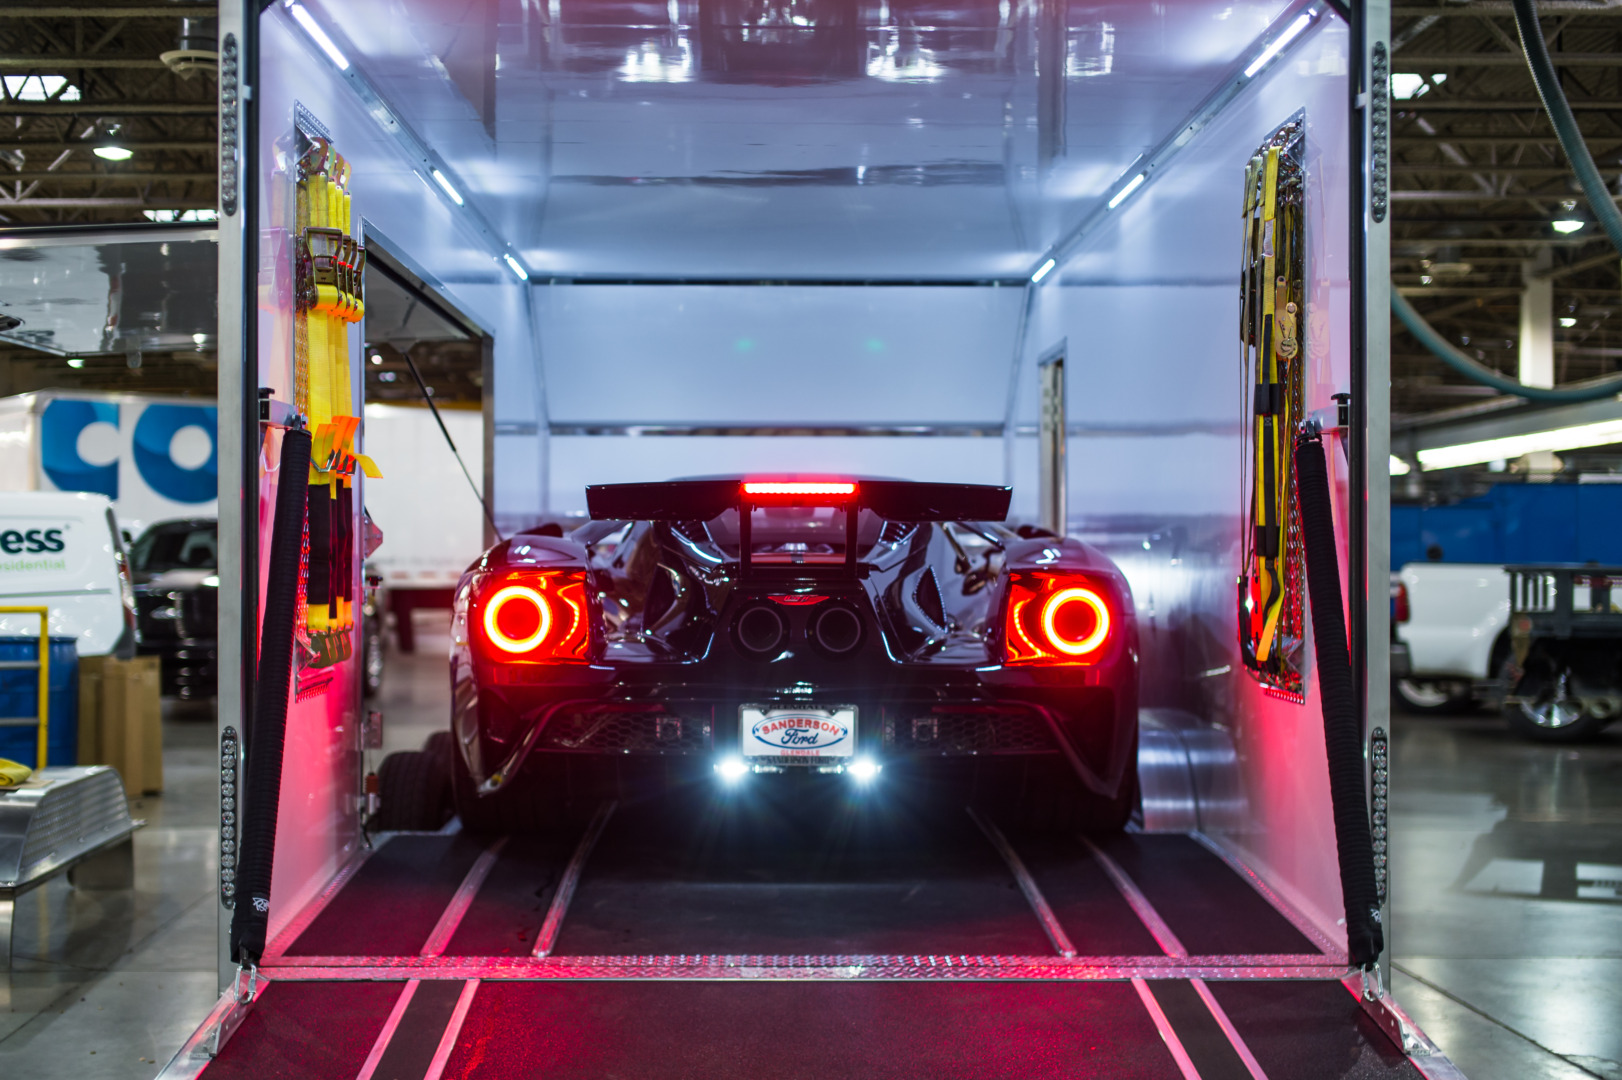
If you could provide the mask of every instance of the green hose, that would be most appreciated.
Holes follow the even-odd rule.
[[[1583,140],[1559,82],[1540,29],[1536,0],[1512,0],[1518,31],[1537,89],[1560,143],[1603,230],[1617,250],[1622,253],[1622,217]],[[1390,306],[1401,322],[1431,353],[1466,378],[1509,394],[1540,402],[1569,403],[1601,399],[1622,392],[1622,376],[1580,388],[1558,389],[1527,386],[1497,373],[1459,351],[1427,322],[1392,285]]]
[[[1513,0],[1513,8],[1521,42],[1540,97],[1559,141],[1601,226],[1615,248],[1622,254],[1622,217],[1579,131],[1573,114],[1561,87],[1540,28],[1538,12],[1535,0]]]
[[[1398,318],[1420,343],[1446,364],[1465,377],[1503,392],[1535,401],[1551,403],[1573,403],[1614,396],[1622,391],[1622,375],[1604,382],[1578,388],[1559,389],[1528,386],[1507,377],[1479,363],[1456,348],[1431,326],[1393,286],[1391,293],[1391,308]]]

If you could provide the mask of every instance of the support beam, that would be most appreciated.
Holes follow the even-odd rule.
[[[21,209],[106,209],[113,208],[148,209],[214,209],[215,199],[198,197],[188,199],[174,198],[141,199],[137,198],[27,198],[15,201],[0,200],[0,213]]]
[[[170,115],[214,116],[218,114],[218,106],[213,100],[194,102],[143,102],[88,100],[68,103],[59,101],[39,102],[10,101],[0,101],[0,116],[46,116],[77,115],[102,117],[109,116]]]
[[[1473,0],[1475,2],[1431,5],[1407,5],[1391,8],[1392,19],[1431,17],[1450,17],[1513,16],[1513,7],[1510,0]],[[1610,0],[1540,0],[1539,10],[1542,15],[1576,15],[1596,17],[1622,17],[1622,5]]]
[[[161,140],[148,141],[130,140],[119,138],[118,145],[134,151],[164,151],[212,153],[217,151],[217,140],[199,141]],[[67,150],[92,150],[98,143],[92,140],[66,142],[58,140],[31,140],[9,141],[0,140],[0,152],[15,150],[26,152],[37,152],[55,155]]]
[[[113,185],[128,184],[146,185],[166,182],[211,183],[217,181],[217,172],[183,172],[161,171],[133,173],[96,173],[57,171],[35,171],[11,173],[0,170],[0,182],[11,182],[96,183]]]
[[[1484,148],[1532,146],[1556,148],[1559,144],[1554,135],[1520,135],[1516,134],[1494,135],[1413,134],[1405,133],[1392,136],[1393,144],[1400,146],[1434,146],[1443,141],[1457,148]],[[1587,134],[1585,138],[1591,148],[1622,143],[1622,135]]]
[[[1424,98],[1392,102],[1392,108],[1395,113],[1480,112],[1542,112],[1543,106],[1538,100],[1492,100],[1438,99],[1428,95]],[[1622,102],[1598,100],[1573,100],[1568,103],[1573,110],[1589,110],[1612,111],[1622,108]]]
[[[121,57],[69,56],[45,54],[0,56],[0,69],[15,70],[19,69],[53,71],[72,69],[162,69],[166,67],[162,60],[155,57]]]
[[[1554,386],[1554,336],[1553,281],[1546,273],[1550,268],[1550,254],[1546,248],[1537,257],[1523,261],[1522,270],[1524,285],[1521,297],[1518,373],[1519,381],[1527,386],[1550,387]]]
[[[174,3],[154,6],[117,6],[97,5],[75,6],[40,6],[10,5],[0,6],[0,18],[157,18],[168,19],[188,17],[206,17],[217,13],[217,3],[184,3],[178,1]]]
[[[1412,68],[1439,68],[1469,66],[1511,67],[1527,70],[1526,58],[1521,53],[1494,52],[1422,55],[1404,54],[1395,66],[1404,70]],[[1550,57],[1558,66],[1580,66],[1613,67],[1619,62],[1615,53],[1558,53]]]
[[[1554,177],[1570,175],[1570,166],[1556,165],[1542,166],[1498,165],[1485,163],[1464,165],[1425,163],[1399,163],[1391,164],[1391,172],[1409,174],[1432,173],[1444,175],[1473,175],[1544,176]],[[1622,174],[1622,165],[1601,166],[1601,173]]]

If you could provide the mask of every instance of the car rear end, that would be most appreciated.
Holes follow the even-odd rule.
[[[679,772],[733,788],[771,782],[771,774],[836,774],[865,787],[885,773],[959,775],[969,782],[1065,784],[1117,808],[1130,803],[1136,732],[1136,635],[1129,589],[1112,563],[1085,545],[1048,535],[1027,538],[993,523],[1006,513],[1006,489],[880,481],[727,481],[592,488],[594,516],[605,520],[566,539],[521,535],[496,548],[461,582],[455,611],[457,726],[470,777],[486,793],[569,755],[621,763],[615,772]]]

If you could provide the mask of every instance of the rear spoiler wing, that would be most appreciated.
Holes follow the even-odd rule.
[[[887,520],[905,522],[974,521],[1000,522],[1007,518],[1011,497],[1011,488],[991,485],[934,483],[859,478],[849,481],[850,494],[810,494],[803,498],[761,497],[745,493],[745,477],[680,479],[668,482],[595,485],[586,487],[589,516],[594,520],[667,521],[705,521],[745,504],[857,505]]]

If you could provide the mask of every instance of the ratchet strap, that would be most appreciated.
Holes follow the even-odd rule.
[[[364,246],[353,238],[349,163],[323,138],[313,138],[300,160],[297,193],[298,253],[295,380],[297,409],[307,416],[312,443],[307,490],[308,520],[306,588],[301,621],[312,667],[326,667],[351,656],[354,621],[354,476],[357,470],[374,479],[382,476],[373,461],[354,450],[360,423],[354,403],[349,327],[363,316]]]
[[[1245,243],[1242,268],[1241,331],[1251,443],[1245,469],[1251,478],[1245,508],[1248,524],[1239,593],[1240,636],[1245,665],[1269,688],[1298,700],[1302,686],[1296,655],[1302,643],[1301,576],[1294,486],[1293,433],[1302,415],[1302,316],[1304,265],[1299,151],[1302,125],[1298,119],[1277,130],[1246,166],[1243,210]]]

